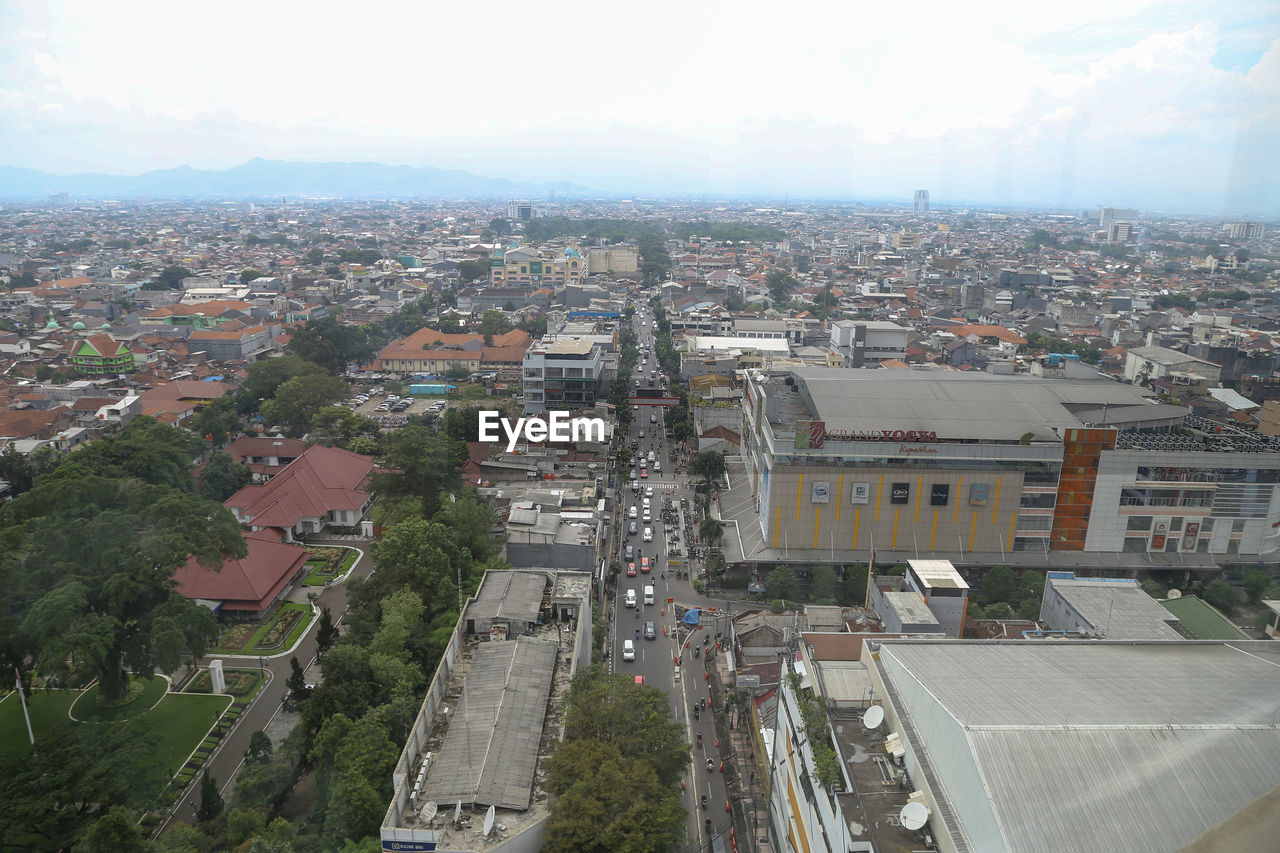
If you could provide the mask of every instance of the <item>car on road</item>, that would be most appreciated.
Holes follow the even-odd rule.
[[[646,640],[652,640],[656,639],[656,626],[654,622],[650,621],[645,623],[643,631],[643,635]]]
[[[649,573],[651,569],[650,561],[648,556],[643,556],[641,559],[641,564],[640,569],[641,573]]]
[[[651,486],[646,486],[644,493],[646,497],[652,498],[654,494],[654,488]]]
[[[647,461],[650,463],[654,463],[656,456],[655,452],[650,450],[647,455]]]
[[[643,512],[642,517],[642,521],[647,524],[651,522],[652,518],[650,509],[646,508]]]
[[[625,640],[623,648],[623,661],[634,661],[636,656],[634,644],[632,640]]]
[[[647,468],[642,468],[640,472],[640,479],[648,479],[648,472]]]
[[[629,544],[625,546],[624,560],[625,559],[629,561],[634,559],[635,553],[633,545]]]
[[[651,424],[655,424],[657,423],[657,419],[655,414],[651,414],[650,421]]]
[[[651,527],[645,527],[643,534],[643,541],[647,542],[651,542],[653,537]]]
[[[626,574],[629,577],[636,577],[637,573],[636,564],[633,562],[629,562],[627,567]]]
[[[633,505],[630,507],[629,514],[629,518],[633,519],[637,518],[638,512],[637,507]]]
[[[645,437],[645,432],[643,429],[639,431],[638,435],[639,439],[644,439]]]
[[[649,509],[651,506],[651,499],[647,496],[642,499],[642,505],[645,509]]]
[[[661,464],[660,460],[655,460],[653,464],[655,473],[661,473]]]
[[[637,531],[638,526],[636,521],[629,522],[628,535],[635,535]]]

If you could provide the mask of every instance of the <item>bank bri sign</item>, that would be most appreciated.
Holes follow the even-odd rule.
[[[822,449],[827,441],[838,442],[868,441],[910,443],[931,443],[939,441],[937,433],[931,430],[880,429],[874,430],[827,430],[824,421],[802,420],[797,422],[795,434],[795,449],[805,450]]]

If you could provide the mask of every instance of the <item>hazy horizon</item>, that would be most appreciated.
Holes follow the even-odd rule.
[[[604,195],[848,201],[908,199],[916,188],[929,189],[933,203],[1076,210],[1108,205],[1175,212],[1280,214],[1280,4],[1251,0],[1235,4],[1137,2],[922,4],[906,19],[892,8],[813,3],[768,16],[725,4],[657,3],[623,16],[577,1],[548,8],[500,3],[475,16],[462,9],[367,5],[358,16],[347,6],[230,3],[212,17],[197,9],[151,4],[112,6],[60,1],[35,6],[0,0],[0,148],[0,164],[55,173],[137,174],[182,166],[222,170],[258,157],[296,162],[367,162],[455,169],[531,185],[572,181]]]

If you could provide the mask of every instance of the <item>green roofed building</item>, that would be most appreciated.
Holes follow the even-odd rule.
[[[77,343],[72,354],[72,363],[79,372],[91,375],[117,374],[133,372],[135,365],[132,351],[126,344],[115,340],[108,335],[99,333],[84,338]]]
[[[1185,595],[1178,598],[1167,599],[1160,602],[1164,608],[1178,618],[1179,626],[1190,638],[1204,640],[1230,640],[1249,639],[1249,637],[1218,610],[1196,596]]]

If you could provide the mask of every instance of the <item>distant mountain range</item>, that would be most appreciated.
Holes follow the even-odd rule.
[[[291,197],[506,198],[521,196],[540,200],[550,191],[575,195],[590,194],[592,190],[572,183],[534,184],[484,177],[466,171],[360,162],[292,162],[257,158],[227,170],[204,170],[186,166],[149,172],[135,176],[92,173],[57,175],[30,169],[0,166],[0,199],[43,199],[52,194],[68,192],[73,198],[250,198]]]

